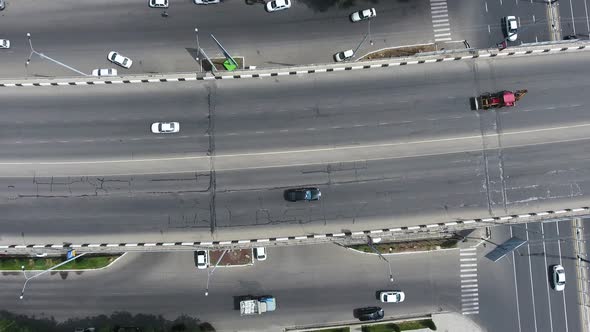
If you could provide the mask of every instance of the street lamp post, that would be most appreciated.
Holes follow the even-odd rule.
[[[200,48],[199,39],[198,28],[195,28],[196,38],[197,48],[196,61],[200,62],[199,63],[201,73],[202,71],[202,67],[200,59]]]
[[[209,284],[211,275],[212,275],[220,262],[228,250],[224,250],[224,251],[217,261],[215,265],[211,271],[207,270],[207,281],[205,293],[205,296],[208,296]]]
[[[38,277],[57,268],[70,262],[76,259],[85,255],[87,253],[82,253],[80,254],[75,256],[65,261],[50,268],[30,277],[26,277],[25,266],[21,264],[21,269],[25,278],[25,282],[21,291],[21,294],[19,298],[22,300],[24,296],[25,289],[29,281],[30,280]]]
[[[373,239],[369,236],[367,235],[368,240],[367,243],[372,250],[382,259],[388,264],[389,272],[389,278],[390,282],[394,282],[393,274],[392,272],[391,263],[380,253],[378,249],[373,246]]]
[[[37,52],[33,47],[30,32],[25,35],[27,36],[31,51],[27,60],[26,61],[25,66],[28,66],[30,63],[32,55],[35,54],[42,58],[42,59],[46,59],[51,61],[70,70],[71,70],[84,76],[91,76],[89,75],[84,73],[74,68],[60,62],[47,56],[42,53]]]

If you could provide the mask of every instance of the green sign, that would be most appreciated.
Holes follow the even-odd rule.
[[[229,60],[229,59],[223,62],[223,66],[224,66],[226,70],[230,71],[234,71],[237,67],[237,65],[233,63],[233,61]]]

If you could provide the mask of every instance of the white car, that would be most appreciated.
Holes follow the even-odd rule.
[[[169,7],[169,3],[168,0],[149,0],[148,5],[149,3],[149,7],[154,8],[167,8]]]
[[[367,9],[352,13],[350,16],[351,21],[353,22],[357,22],[375,17],[376,16],[376,12],[375,8],[369,8],[371,9]]]
[[[198,269],[206,269],[208,266],[208,262],[209,258],[208,251],[204,250],[200,250],[196,252],[196,264]]]
[[[9,49],[10,47],[10,40],[4,39],[0,39],[0,49]]]
[[[349,59],[353,57],[354,55],[354,51],[352,49],[344,51],[334,54],[334,60],[337,62],[341,62]]]
[[[119,53],[113,51],[108,54],[107,58],[112,62],[123,67],[128,69],[130,68],[132,64],[132,60],[119,54]]]
[[[562,265],[554,265],[552,268],[552,278],[553,288],[557,291],[562,291],[564,290],[566,281],[565,276],[565,271]]]
[[[103,68],[101,69],[95,69],[92,71],[92,75],[95,76],[101,77],[102,76],[117,76],[117,71],[116,69],[108,68]]]
[[[380,298],[381,302],[388,303],[399,303],[404,301],[405,299],[405,293],[402,291],[394,290],[390,290],[392,291],[381,291],[380,294]]]
[[[202,5],[215,4],[220,3],[220,0],[194,0],[194,3],[197,4]]]
[[[151,129],[152,133],[178,133],[180,129],[179,122],[156,122],[151,125]]]
[[[267,256],[266,252],[265,247],[255,247],[254,250],[254,256],[258,261],[262,261],[266,260]]]
[[[291,3],[290,0],[272,0],[274,1],[267,2],[266,5],[266,10],[269,12],[273,12],[287,9],[291,7]]]
[[[518,22],[515,16],[507,16],[502,19],[503,23],[503,28],[504,36],[510,41],[516,41],[517,39]]]

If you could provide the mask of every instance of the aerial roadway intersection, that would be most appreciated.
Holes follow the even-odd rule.
[[[172,331],[181,324],[186,331],[310,331],[321,328],[382,331],[392,324],[450,331],[584,331],[590,328],[587,245],[590,181],[589,155],[590,104],[588,19],[583,2],[525,1],[364,1],[276,0],[270,1],[194,0],[20,1],[0,0],[0,189],[0,264],[3,274],[1,318],[14,329],[42,325],[48,331]],[[99,268],[90,262],[109,261]]]

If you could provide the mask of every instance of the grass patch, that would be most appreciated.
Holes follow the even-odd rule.
[[[0,258],[0,270],[21,270],[21,266],[24,265],[26,270],[45,270],[63,262],[66,261],[65,255],[61,257],[40,258],[32,257],[22,257]],[[105,267],[121,255],[98,255],[96,256],[86,255],[62,266],[54,270],[86,269],[93,269]]]
[[[395,332],[408,331],[427,328],[433,331],[437,330],[436,326],[431,319],[426,319],[424,320],[407,321],[398,323],[391,323],[371,325],[362,326],[362,332]]]
[[[384,243],[377,243],[373,245],[379,252],[384,253],[407,252],[416,251],[427,251],[436,250],[440,248],[448,249],[449,248],[456,248],[459,238],[454,237],[452,238],[434,239],[430,239],[411,241]],[[349,247],[357,250],[370,253],[374,252],[369,246],[365,244],[353,245]]]

